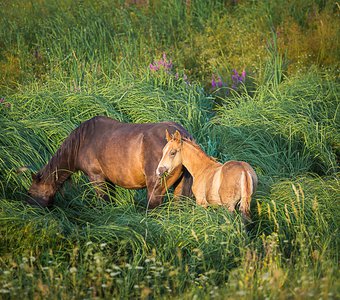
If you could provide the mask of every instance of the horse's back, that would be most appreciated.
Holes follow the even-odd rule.
[[[156,148],[159,154],[166,143],[165,132],[167,129],[171,134],[178,130],[186,137],[191,139],[190,135],[180,124],[173,122],[147,123],[125,123],[103,116],[97,116],[81,124],[77,129],[84,142],[82,145],[85,150],[88,148],[99,153],[103,151],[120,151],[127,152],[131,151],[138,152],[143,150],[143,146],[149,149]]]
[[[161,122],[157,123],[129,123],[121,122],[117,120],[104,116],[96,116],[82,123],[79,127],[84,126],[91,127],[95,131],[100,132],[104,132],[108,131],[112,134],[118,136],[125,136],[127,133],[129,137],[130,136],[143,134],[144,136],[157,137],[165,137],[165,131],[166,129],[171,132],[176,132],[174,131],[179,130],[184,137],[191,139],[191,135],[186,131],[183,126],[178,123],[170,121]]]

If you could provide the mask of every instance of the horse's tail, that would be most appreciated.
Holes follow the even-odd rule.
[[[250,207],[251,197],[254,191],[254,188],[257,183],[257,179],[255,178],[254,177],[255,181],[254,183],[253,177],[250,171],[248,170],[243,170],[241,175],[240,182],[240,192],[241,196],[240,205],[240,209],[243,217],[245,221],[249,221],[251,220],[250,215]]]

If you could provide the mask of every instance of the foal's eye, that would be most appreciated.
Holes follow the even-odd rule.
[[[176,152],[177,151],[173,150],[170,152],[170,156],[175,156]]]

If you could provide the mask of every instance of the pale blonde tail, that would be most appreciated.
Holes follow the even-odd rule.
[[[250,207],[251,197],[253,193],[253,180],[251,175],[249,171],[243,171],[241,175],[240,184],[241,196],[240,205],[240,209],[244,219],[248,221],[250,221],[251,220],[250,215]]]

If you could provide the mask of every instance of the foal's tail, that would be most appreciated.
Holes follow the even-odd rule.
[[[250,207],[251,197],[257,184],[257,178],[255,172],[253,176],[249,170],[244,170],[241,175],[240,182],[240,195],[241,193],[240,208],[241,212],[245,221],[251,221],[250,214]]]

